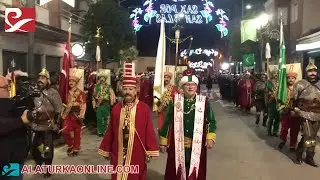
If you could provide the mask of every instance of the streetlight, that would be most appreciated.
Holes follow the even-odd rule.
[[[252,9],[252,7],[249,3],[248,5],[247,3],[246,8],[248,10]]]

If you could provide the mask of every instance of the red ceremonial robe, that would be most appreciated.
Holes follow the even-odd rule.
[[[175,144],[174,125],[174,121],[172,121],[172,122],[169,126],[168,142],[169,146],[167,150],[167,155],[168,153],[167,160],[165,174],[164,180],[180,180],[181,176],[181,170],[177,171],[176,167],[175,166]],[[187,180],[206,180],[207,160],[207,149],[206,145],[207,137],[208,128],[207,130],[208,124],[205,122],[203,125],[202,145],[201,150],[200,161],[198,175],[197,179],[195,176],[195,172],[189,177],[187,177]],[[204,116],[204,120],[207,120],[207,115],[206,117],[207,112],[205,110]],[[207,111],[207,103],[209,103],[207,99],[206,98],[205,108]],[[187,171],[187,176],[189,175]]]
[[[250,110],[250,109],[252,106],[252,96],[251,98],[253,91],[254,85],[254,81],[251,79],[241,79],[239,83],[240,103],[240,107],[245,110]]]
[[[145,103],[150,107],[154,106],[153,105],[153,91],[152,82],[151,84],[150,80],[144,80],[140,83],[140,87],[139,100]]]
[[[158,144],[156,138],[151,116],[150,108],[146,104],[142,102],[137,100],[135,117],[133,113],[132,116],[136,118],[130,120],[134,128],[129,129],[129,135],[128,150],[127,159],[131,158],[130,165],[139,165],[139,174],[112,174],[112,180],[146,180],[147,165],[146,162],[146,153],[148,153],[150,157],[155,157],[159,156]],[[125,110],[124,110],[122,102],[118,102],[113,108],[111,114],[108,128],[99,148],[99,154],[105,157],[110,157],[110,164],[115,167],[118,165],[123,165],[123,134],[124,114]],[[142,147],[141,141],[144,145]],[[131,137],[133,141],[130,141]],[[145,148],[147,152],[143,149]]]

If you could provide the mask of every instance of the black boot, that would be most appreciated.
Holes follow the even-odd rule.
[[[307,152],[306,159],[306,163],[310,165],[310,166],[317,167],[319,166],[315,163],[314,158],[315,152]]]
[[[303,137],[300,141],[296,150],[296,163],[298,164],[302,164],[303,162],[302,158],[303,152],[303,144],[304,142]]]
[[[256,115],[256,125],[259,125],[260,117],[260,115]]]
[[[290,147],[290,151],[291,153],[295,153],[296,151],[297,150],[293,147]]]
[[[282,150],[286,142],[282,141],[278,146],[278,149],[281,150]]]
[[[44,174],[44,178],[48,178],[52,176],[52,174],[51,174],[47,172],[47,173]]]
[[[72,155],[73,151],[73,148],[68,148],[67,151],[67,155]]]
[[[268,125],[266,125],[268,117],[269,116],[264,116],[263,119],[263,126],[266,127]]]

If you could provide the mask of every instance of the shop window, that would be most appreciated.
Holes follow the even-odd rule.
[[[4,74],[6,74],[9,67],[15,66],[15,68],[26,72],[27,70],[27,53],[23,53],[7,51],[3,51],[3,70]]]

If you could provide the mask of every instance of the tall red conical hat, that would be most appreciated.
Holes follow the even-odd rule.
[[[123,77],[122,86],[125,87],[136,87],[137,85],[137,80],[135,74],[135,68],[134,63],[124,63],[123,73]]]

